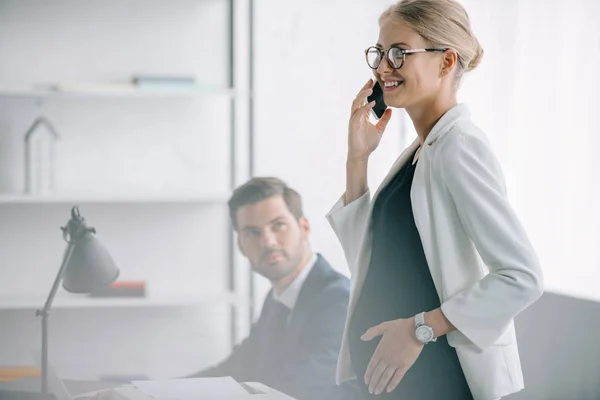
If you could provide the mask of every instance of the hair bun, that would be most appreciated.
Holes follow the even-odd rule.
[[[476,38],[475,39],[475,53],[472,59],[470,60],[465,72],[468,72],[474,70],[480,63],[483,57],[484,53],[484,51],[482,47]]]

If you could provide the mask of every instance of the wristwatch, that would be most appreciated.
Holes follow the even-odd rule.
[[[431,342],[435,342],[437,339],[434,333],[433,328],[425,324],[424,317],[424,312],[418,314],[414,317],[415,319],[416,331],[415,329],[416,338],[425,345]]]

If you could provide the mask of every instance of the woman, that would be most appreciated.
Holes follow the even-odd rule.
[[[373,81],[368,81],[353,102],[349,126],[346,191],[327,217],[341,242],[351,271],[353,280],[349,312],[338,366],[337,383],[357,377],[366,398],[379,393],[390,399],[497,399],[524,388],[513,322],[515,316],[538,299],[543,292],[542,273],[536,256],[522,227],[508,202],[501,170],[491,151],[484,134],[471,121],[466,106],[457,102],[456,92],[463,74],[476,68],[484,53],[472,32],[467,13],[457,0],[401,0],[381,15],[378,44],[366,50],[367,62],[384,91],[384,101],[391,108],[404,108],[414,124],[419,137],[398,159],[371,201],[367,183],[367,164],[370,155],[377,147],[392,113],[390,108],[375,125],[368,121],[373,103],[365,104],[364,99],[372,93]]]

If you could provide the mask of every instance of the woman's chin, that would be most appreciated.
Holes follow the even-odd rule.
[[[407,102],[401,98],[394,98],[389,100],[385,100],[385,102],[388,107],[397,108],[405,108],[407,104]]]
[[[407,106],[406,96],[404,96],[404,93],[384,93],[384,100],[385,104],[389,107],[396,108],[403,108]]]

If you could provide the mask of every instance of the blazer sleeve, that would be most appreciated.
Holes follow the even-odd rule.
[[[255,324],[252,328],[249,336],[240,343],[235,346],[230,356],[220,363],[214,366],[187,376],[187,378],[208,377],[226,377],[230,376],[239,382],[245,382],[256,381],[254,372],[257,358],[258,345],[257,347],[257,325]]]
[[[459,137],[449,138],[440,152],[440,173],[452,198],[462,224],[489,271],[486,276],[468,288],[447,299],[441,306],[444,315],[460,332],[481,349],[491,345],[506,331],[515,316],[538,299],[543,294],[543,275],[538,259],[522,226],[507,198],[503,176],[499,165],[487,143],[481,138],[459,134]]]
[[[351,274],[355,273],[357,269],[357,260],[363,233],[367,220],[371,196],[369,189],[361,197],[344,206],[344,195],[342,195],[326,216],[342,247]]]

